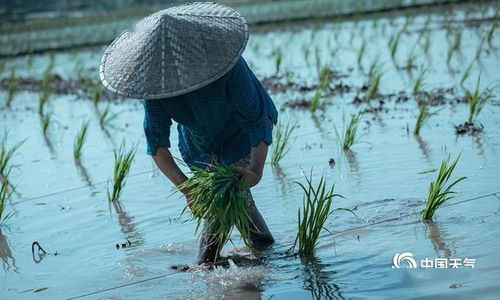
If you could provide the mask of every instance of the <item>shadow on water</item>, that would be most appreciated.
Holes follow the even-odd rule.
[[[343,296],[339,286],[332,282],[336,271],[328,270],[332,265],[323,263],[317,258],[314,257],[310,259],[301,259],[304,266],[304,288],[310,292],[313,299],[345,299]]]
[[[453,241],[447,241],[447,233],[445,229],[438,223],[429,219],[428,221],[423,221],[426,226],[428,237],[432,243],[437,256],[440,257],[450,258],[454,256],[456,252],[453,246],[454,245]]]
[[[16,273],[18,273],[18,269],[15,263],[15,259],[12,255],[7,238],[4,236],[0,227],[0,257],[2,260],[3,268],[5,272],[10,271],[11,269]]]

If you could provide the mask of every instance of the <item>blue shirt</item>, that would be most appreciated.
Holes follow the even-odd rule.
[[[277,121],[278,113],[268,93],[250,69],[242,57],[228,73],[219,79],[204,87],[189,93],[171,98],[144,101],[145,114],[144,127],[147,143],[147,154],[155,155],[158,147],[171,147],[169,136],[172,119],[178,123],[179,141],[179,147],[183,160],[190,166],[205,167],[207,163],[215,161],[228,166],[249,155],[252,147],[256,147],[260,142],[264,142],[269,146],[272,142],[272,127]]]

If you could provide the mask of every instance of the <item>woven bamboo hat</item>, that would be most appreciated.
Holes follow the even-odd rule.
[[[114,40],[104,53],[100,66],[100,78],[106,89],[123,97],[141,99],[156,99],[172,97],[187,93],[205,86],[220,78],[232,68],[238,60],[244,50],[248,40],[248,27],[245,20],[238,12],[231,8],[220,4],[208,2],[196,2],[172,7],[155,13],[141,20],[135,24],[133,30],[127,30]]]

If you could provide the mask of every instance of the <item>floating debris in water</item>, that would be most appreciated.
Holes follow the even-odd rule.
[[[455,130],[457,135],[462,135],[467,134],[473,136],[483,132],[484,128],[483,124],[476,125],[473,123],[469,122],[465,122],[465,123],[458,125],[455,126]]]
[[[43,259],[45,256],[50,255],[55,256],[59,255],[59,252],[50,253],[44,250],[41,246],[37,241],[34,241],[32,244],[32,257],[35,263],[40,263]],[[35,247],[36,249],[36,254],[35,251]]]
[[[328,162],[329,165],[332,169],[335,165],[335,160],[332,158],[330,158]]]
[[[116,249],[118,250],[122,248],[130,247],[133,244],[128,240],[130,239],[126,239],[126,242],[124,243],[117,243],[116,245]]]

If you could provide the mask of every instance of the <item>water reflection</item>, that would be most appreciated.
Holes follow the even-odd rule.
[[[272,172],[277,181],[279,185],[280,194],[281,194],[283,198],[285,198],[289,189],[287,185],[287,175],[286,173],[281,166],[277,165],[272,167]]]
[[[80,159],[76,159],[78,160],[75,160],[75,165],[77,168],[80,175],[89,187],[90,186],[92,185],[92,182],[88,172],[86,168],[82,164]]]
[[[359,175],[359,166],[356,154],[353,151],[349,150],[344,150],[344,153],[347,159],[349,165],[351,169],[351,172],[357,175]]]
[[[477,135],[472,137],[473,141],[473,143],[478,152],[479,155],[484,158],[485,157],[485,153],[482,139],[480,134]]]
[[[310,292],[313,299],[345,299],[342,295],[341,291],[339,286],[332,282],[335,272],[327,270],[332,265],[322,263],[318,258],[312,258],[307,260],[302,260],[304,267],[304,288]]]
[[[431,151],[429,150],[428,143],[423,140],[420,135],[414,135],[414,136],[423,155],[428,161],[430,161]]]
[[[440,257],[450,258],[454,256],[455,252],[453,240],[452,242],[446,240],[447,233],[446,230],[440,227],[439,223],[435,222],[431,220],[428,220],[424,222],[428,231],[428,237],[432,243],[437,256]]]
[[[125,234],[125,239],[130,240],[133,246],[142,245],[144,242],[142,237],[139,233],[136,228],[136,224],[134,222],[134,216],[129,216],[127,212],[123,208],[119,200],[114,201],[110,201],[118,217],[119,224],[121,229],[121,232]]]
[[[1,258],[4,271],[7,272],[13,269],[14,272],[18,273],[18,269],[15,263],[15,259],[12,255],[7,238],[2,234],[2,231],[0,227],[0,258]]]

